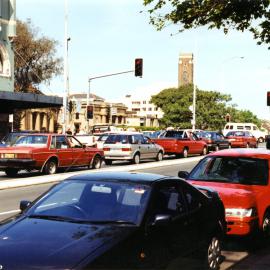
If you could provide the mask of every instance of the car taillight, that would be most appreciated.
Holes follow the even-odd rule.
[[[122,148],[122,151],[131,151],[131,148]]]
[[[106,147],[105,148],[104,146],[103,151],[110,151],[110,148]]]

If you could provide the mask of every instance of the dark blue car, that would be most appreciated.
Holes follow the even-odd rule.
[[[149,269],[160,269],[166,267],[177,258],[198,250],[202,259],[201,268],[204,264],[209,269],[217,269],[220,263],[220,240],[224,233],[225,227],[224,207],[217,194],[206,189],[202,192],[185,181],[178,178],[152,174],[128,173],[101,173],[76,175],[58,184],[32,203],[23,200],[20,206],[22,213],[1,223],[0,230],[0,264],[3,269],[94,269],[136,269],[140,268]]]

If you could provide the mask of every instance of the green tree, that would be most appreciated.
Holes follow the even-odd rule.
[[[59,75],[62,71],[62,59],[55,56],[57,43],[55,40],[42,36],[38,38],[38,30],[31,25],[31,23],[26,23],[18,20],[16,28],[17,30],[17,34],[13,46],[15,54],[14,61],[15,59],[15,91],[20,92],[29,92],[43,94],[37,89],[41,83],[47,83],[55,76]],[[21,110],[15,110],[14,117],[14,130],[20,130],[20,122],[24,112]]]
[[[37,89],[39,84],[43,83],[47,83],[55,76],[60,74],[62,70],[62,59],[55,57],[57,42],[44,36],[38,37],[38,30],[31,25],[30,23],[26,23],[18,20],[16,28],[17,28],[17,35],[14,41],[15,63],[15,87],[16,91],[23,92],[33,92],[33,90]]]
[[[162,124],[166,126],[171,126],[183,128],[191,128],[192,113],[188,107],[192,105],[193,95],[193,85],[187,85],[179,88],[173,88],[165,89],[156,95],[152,96],[151,102],[162,109],[164,113],[162,120]],[[223,128],[225,121],[225,116],[227,112],[226,107],[227,102],[231,101],[231,95],[224,95],[218,92],[208,91],[204,91],[197,89],[196,116],[196,127],[202,129],[212,129],[214,130]]]
[[[231,1],[221,0],[144,0],[144,5],[149,7],[148,11],[150,14],[150,23],[156,26],[159,31],[169,24],[175,24],[179,25],[179,33],[187,29],[196,28],[200,26],[206,26],[210,29],[216,28],[222,29],[226,35],[229,29],[229,28],[238,30],[242,32],[246,30],[250,31],[259,44],[270,44],[270,14],[269,10],[270,2],[269,0],[235,0]]]

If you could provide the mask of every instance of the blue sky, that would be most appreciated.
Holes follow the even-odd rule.
[[[269,119],[269,109],[266,105],[266,92],[270,90],[270,52],[265,45],[259,47],[248,32],[242,33],[234,31],[225,36],[221,31],[201,28],[177,34],[177,26],[171,26],[162,31],[156,31],[153,26],[149,24],[149,16],[143,4],[143,0],[68,0],[68,28],[71,39],[69,46],[69,64],[70,92],[88,92],[88,78],[96,76],[130,70],[134,69],[134,59],[140,57],[144,59],[144,65],[143,78],[136,78],[133,73],[94,80],[91,84],[91,92],[109,100],[120,100],[127,94],[138,96],[154,93],[167,87],[177,87],[178,81],[178,58],[180,53],[194,53],[195,59],[195,83],[201,90],[215,90],[232,95],[233,103],[237,104],[239,109],[249,109],[261,119]],[[64,0],[17,0],[17,18],[25,21],[30,18],[34,26],[39,27],[39,34],[58,40],[57,52],[58,56],[64,57]],[[63,76],[59,76],[51,81],[50,85],[43,86],[42,90],[47,94],[64,94],[64,83]],[[244,59],[239,58],[244,55]]]

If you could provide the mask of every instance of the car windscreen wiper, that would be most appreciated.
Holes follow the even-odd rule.
[[[35,214],[27,216],[30,218],[44,219],[51,220],[61,221],[72,222],[76,222],[76,220],[71,218],[67,217],[52,215],[44,215],[38,214]]]
[[[82,222],[94,224],[121,224],[136,225],[136,223],[130,221],[120,220],[89,220],[81,221],[81,220],[78,222]]]

